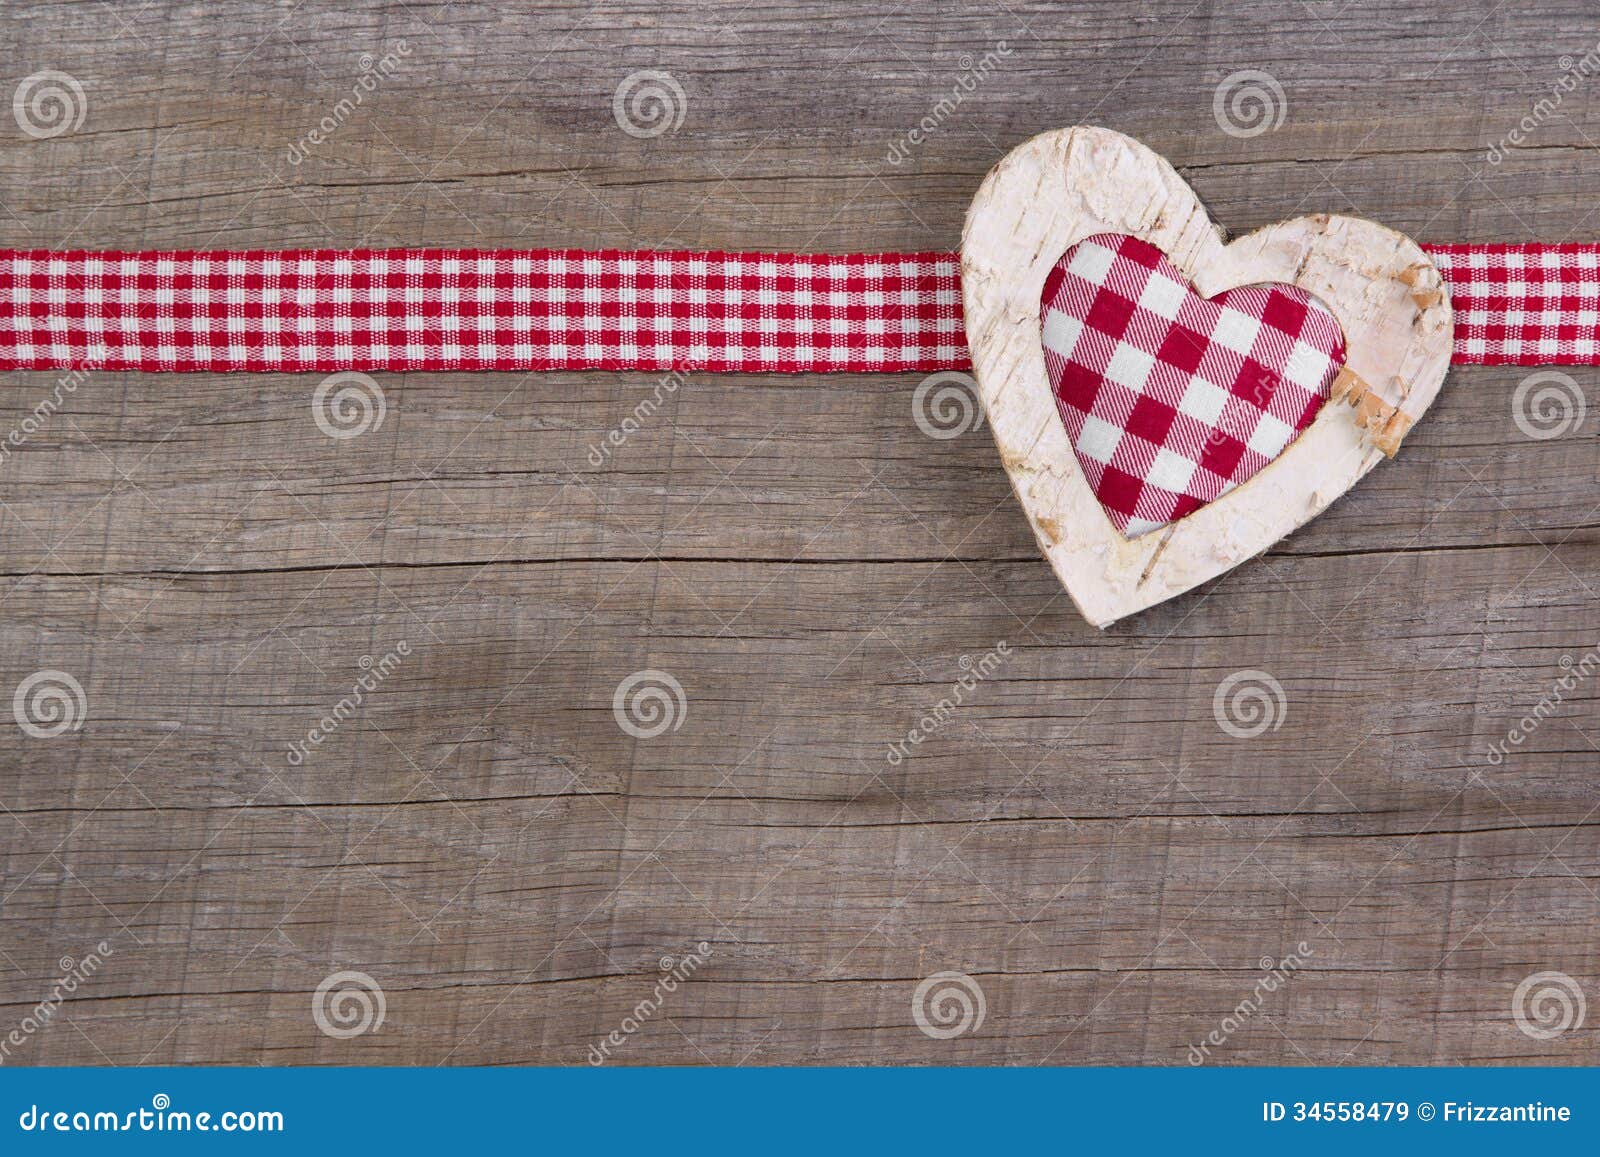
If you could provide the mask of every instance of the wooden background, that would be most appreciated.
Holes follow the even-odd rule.
[[[0,698],[39,669],[67,671],[86,692],[81,729],[38,740],[7,721],[0,743],[0,1035],[23,1023],[68,965],[107,945],[101,966],[5,1063],[580,1063],[652,993],[661,959],[710,945],[704,966],[612,1050],[616,1063],[1184,1063],[1276,961],[1306,943],[1306,967],[1232,1026],[1210,1063],[1596,1062],[1599,1014],[1548,1040],[1517,1030],[1513,991],[1531,973],[1558,970],[1600,1000],[1600,726],[1586,679],[1498,766],[1487,751],[1600,641],[1600,457],[1594,416],[1560,439],[1528,439],[1512,421],[1519,370],[1459,369],[1399,457],[1259,562],[1102,633],[1079,620],[1037,551],[984,431],[932,440],[913,421],[914,377],[692,377],[598,469],[586,453],[655,389],[651,374],[379,375],[388,413],[377,430],[335,441],[312,421],[313,376],[92,376],[0,466]],[[1600,76],[1583,79],[1500,166],[1484,157],[1599,40],[1589,3],[1271,3],[554,3],[530,14],[479,3],[9,3],[0,14],[0,97],[43,68],[71,73],[87,101],[78,131],[35,141],[0,113],[0,244],[9,246],[588,245],[844,250],[955,247],[967,199],[1002,152],[1042,129],[1093,121],[1136,135],[1171,157],[1230,230],[1319,209],[1366,214],[1426,241],[1600,238]],[[686,94],[682,126],[648,140],[618,130],[612,94],[637,69],[669,71]],[[645,667],[671,672],[687,697],[679,729],[635,740],[613,718],[614,688]],[[1266,70],[1285,91],[1282,127],[1245,139],[1219,130],[1212,94],[1237,69]],[[1271,672],[1287,696],[1277,730],[1234,739],[1212,713],[1218,681],[1244,668]],[[341,969],[368,973],[385,994],[382,1027],[344,1040],[318,1030],[312,992]],[[942,970],[971,976],[986,1017],[953,1040],[926,1036],[911,1014],[917,982]],[[904,764],[885,753],[1002,639],[1013,653]],[[411,654],[300,767],[284,753],[402,640]],[[405,63],[300,165],[287,152],[400,40]],[[1011,54],[899,165],[887,151],[1002,40]],[[0,390],[0,434],[19,427],[60,375],[9,373]],[[1573,371],[1591,401],[1600,371]]]

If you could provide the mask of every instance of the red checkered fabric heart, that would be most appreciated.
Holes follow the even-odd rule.
[[[1109,519],[1129,539],[1182,518],[1246,481],[1280,454],[1317,414],[1344,359],[1344,337],[1335,317],[1306,291],[1282,284],[1240,287],[1203,300],[1157,246],[1129,236],[1102,233],[1081,241],[1062,257],[1045,282],[1041,308],[1043,351],[1059,410],[1081,467]]]

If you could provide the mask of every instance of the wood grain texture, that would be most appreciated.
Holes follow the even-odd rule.
[[[1600,825],[1594,678],[1553,691],[1596,645],[1600,515],[1595,421],[1534,441],[1512,420],[1517,371],[1457,369],[1400,454],[1262,560],[1101,633],[1080,620],[1038,552],[985,431],[930,439],[913,417],[914,377],[693,377],[597,466],[588,453],[654,392],[650,375],[382,375],[386,420],[360,438],[328,439],[312,420],[314,376],[92,376],[0,461],[0,698],[41,669],[71,673],[86,694],[81,729],[40,740],[7,723],[0,741],[0,1030],[23,1025],[65,970],[106,944],[111,954],[4,1063],[580,1063],[651,995],[661,960],[710,946],[706,962],[612,1051],[613,1063],[1185,1063],[1276,962],[1306,944],[1305,966],[1210,1050],[1209,1063],[1594,1062],[1596,1020],[1543,1041],[1516,1029],[1512,992],[1530,973],[1559,969],[1600,999]],[[641,245],[796,249],[953,248],[977,182],[1003,152],[1048,127],[1103,122],[1167,154],[1231,233],[1316,210],[1367,216],[1422,240],[1595,237],[1600,93],[1581,85],[1499,166],[1484,158],[1595,38],[1586,4],[1108,4],[550,4],[533,13],[475,3],[115,5],[15,1],[0,11],[0,98],[44,68],[78,79],[87,111],[77,131],[41,141],[0,124],[0,243],[8,246]],[[925,1036],[911,1014],[917,982],[941,970],[970,974],[985,996],[984,1024],[951,1040]],[[370,973],[386,996],[381,1029],[341,1040],[316,1027],[311,993],[339,969]],[[1268,71],[1285,91],[1284,123],[1253,138],[1224,134],[1212,113],[1217,85],[1242,68]],[[612,714],[618,683],[645,668],[672,673],[688,704],[676,731],[636,740]],[[621,132],[611,102],[625,76],[666,70],[686,94],[683,124],[653,139]],[[1279,725],[1250,740],[1226,734],[1212,712],[1218,683],[1247,669],[1269,672],[1285,691]],[[399,40],[410,54],[301,164],[287,154]],[[297,765],[285,755],[403,641],[410,653]],[[58,377],[9,373],[0,390],[0,433],[23,428]],[[934,111],[1002,40],[1010,51],[947,116]],[[1010,654],[970,691],[956,688],[1004,640]],[[936,726],[898,763],[889,754],[926,715]],[[888,156],[927,117],[932,126],[898,164]],[[1524,741],[1490,755],[1535,710]],[[1571,373],[1592,399],[1600,371]]]

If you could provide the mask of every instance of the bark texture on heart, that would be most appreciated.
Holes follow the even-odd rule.
[[[1452,315],[1443,280],[1425,253],[1405,236],[1362,219],[1324,215],[1296,218],[1227,243],[1191,189],[1165,160],[1130,138],[1101,128],[1080,127],[1043,134],[1014,149],[986,178],[969,211],[962,245],[962,293],[973,368],[1003,462],[1045,554],[1081,612],[1098,627],[1175,596],[1259,553],[1317,514],[1398,445],[1436,396],[1451,356]],[[1159,247],[1205,298],[1244,285],[1279,281],[1309,291],[1334,313],[1346,337],[1346,361],[1331,390],[1332,402],[1276,460],[1234,490],[1156,533],[1129,541],[1113,527],[1085,480],[1057,411],[1040,340],[1040,299],[1046,276],[1069,247],[1096,233],[1128,234]]]

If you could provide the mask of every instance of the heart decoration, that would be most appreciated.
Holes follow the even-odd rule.
[[[1398,445],[1435,398],[1449,367],[1453,316],[1439,271],[1414,241],[1368,221],[1326,214],[1290,220],[1227,243],[1193,192],[1163,158],[1126,136],[1100,128],[1079,127],[1043,134],[1017,147],[990,172],[969,209],[962,245],[962,298],[973,371],[1003,463],[1042,548],[1081,613],[1098,627],[1187,591],[1261,552],[1326,508]],[[1135,296],[1129,278],[1146,278]]]
[[[1247,286],[1202,299],[1158,248],[1129,235],[1100,234],[1075,244],[1047,276],[1042,297],[1042,336],[1047,373],[1080,466],[1111,523],[1126,537],[1134,538],[1185,516],[1242,484],[1273,460],[1315,418],[1344,359],[1344,337],[1331,313],[1304,290],[1285,285]]]

